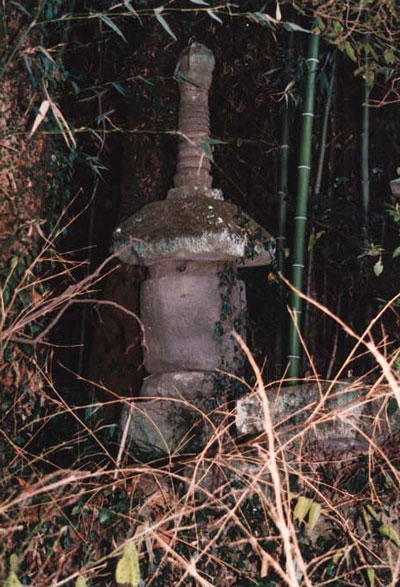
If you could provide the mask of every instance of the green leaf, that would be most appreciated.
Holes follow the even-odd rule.
[[[19,559],[18,555],[14,554],[11,554],[9,561],[10,569],[12,572],[17,573],[19,569]]]
[[[115,32],[127,43],[127,39],[119,28],[109,17],[102,13],[100,15],[101,20]]]
[[[379,515],[372,506],[373,505],[368,504],[365,506],[367,510],[370,514],[375,520],[375,521],[379,522],[380,521],[380,517]]]
[[[320,516],[322,508],[321,504],[316,502],[312,502],[309,512],[308,519],[308,527],[310,531],[312,531],[316,525]]]
[[[370,586],[373,587],[375,586],[375,572],[374,568],[370,567],[367,570],[367,575]]]
[[[6,579],[5,584],[4,582],[3,587],[22,587],[22,585],[14,571],[11,571]]]
[[[203,5],[207,6],[210,4],[207,2],[204,1],[206,0],[189,0],[193,3],[199,5]]]
[[[110,520],[112,513],[110,509],[108,508],[102,507],[99,513],[99,520],[100,524],[104,524],[108,522]]]
[[[140,572],[139,558],[136,546],[132,541],[125,544],[122,558],[118,562],[115,575],[116,581],[119,584],[126,584],[132,587],[139,587],[141,577]]]
[[[379,258],[377,262],[375,264],[373,270],[374,268],[374,273],[376,277],[379,277],[382,273],[384,268],[381,257]]]
[[[16,573],[18,572],[19,566],[19,557],[15,554],[11,554],[9,561],[10,568],[10,572],[3,585],[3,587],[22,587],[22,585],[18,578]]]
[[[388,538],[394,542],[399,548],[400,546],[400,538],[395,528],[389,524],[383,524],[378,528],[378,532],[383,536]]]
[[[365,507],[361,507],[363,508],[361,510],[364,524],[368,533],[371,533],[371,526],[370,521],[367,510]]]
[[[355,62],[357,62],[357,58],[355,54],[354,49],[351,44],[350,42],[346,42],[345,45],[345,49],[346,53],[351,60]]]
[[[312,500],[301,495],[297,502],[294,511],[294,520],[299,520],[299,522],[302,522],[305,518],[310,509],[310,508],[312,504]]]
[[[400,254],[400,246],[397,246],[392,255],[392,258],[395,258],[399,256]]]
[[[387,48],[384,52],[384,58],[385,62],[389,65],[391,65],[395,64],[396,60],[395,54],[391,51],[388,49]]]
[[[177,40],[176,36],[171,29],[167,22],[161,14],[164,8],[164,6],[160,6],[160,7],[154,9],[154,13],[158,21],[163,27],[168,34],[175,40]]]
[[[87,587],[87,583],[84,577],[80,576],[76,579],[75,587]]]

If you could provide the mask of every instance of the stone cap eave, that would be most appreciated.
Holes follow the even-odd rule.
[[[275,240],[268,232],[235,205],[215,198],[201,197],[197,196],[181,199],[170,199],[151,202],[118,226],[113,233],[112,244],[112,251],[117,253],[122,262],[133,265],[142,264],[147,266],[165,261],[183,260],[192,261],[224,261],[237,262],[239,266],[255,266],[268,265],[273,261],[275,252]]]

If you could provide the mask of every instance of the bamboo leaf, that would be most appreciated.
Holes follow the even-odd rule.
[[[379,258],[377,262],[375,264],[373,270],[374,268],[374,273],[376,277],[379,277],[382,273],[384,268],[381,257]]]
[[[123,0],[123,2],[125,6],[134,16],[138,18],[138,14],[135,9],[134,9],[130,3],[130,0]]]
[[[383,536],[388,538],[394,542],[399,548],[400,546],[400,538],[398,533],[394,527],[392,525],[388,524],[383,524],[378,528],[378,532]]]
[[[365,506],[370,515],[376,520],[374,521],[380,522],[380,517],[379,515],[372,506],[373,505],[368,504]]]
[[[312,531],[316,525],[320,516],[322,510],[322,506],[321,504],[316,502],[312,502],[309,512],[308,519],[308,527],[310,531]]]
[[[139,587],[141,577],[140,573],[139,558],[136,546],[133,542],[127,542],[124,547],[124,552],[122,557],[118,562],[115,575],[117,584],[127,584],[131,587]]]
[[[371,567],[370,566],[367,570],[367,575],[370,586],[371,587],[375,587],[375,569]]]
[[[44,100],[43,100],[39,108],[38,114],[37,115],[35,119],[29,136],[33,136],[33,135],[44,119],[45,118],[50,106],[50,101],[46,99]]]
[[[306,29],[295,23],[285,21],[287,22],[282,22],[283,27],[287,30],[290,31],[299,32],[312,33],[312,31],[308,29]]]
[[[11,0],[10,3],[11,4],[15,6],[29,17],[31,16],[31,13],[18,2],[13,0]]]
[[[345,50],[347,55],[352,61],[357,62],[357,58],[355,54],[354,49],[351,44],[350,42],[346,42],[345,45]]]
[[[115,82],[111,82],[111,85],[115,88],[117,92],[124,96],[127,96],[128,94],[127,90],[120,84]]]
[[[299,522],[302,522],[305,518],[310,509],[310,508],[312,504],[312,500],[304,496],[300,496],[295,507],[294,512],[294,520],[299,520]]]
[[[204,0],[190,0],[191,2],[195,4],[208,6],[210,4]]]
[[[171,29],[167,22],[161,14],[164,8],[164,6],[160,6],[160,7],[154,9],[154,13],[158,21],[169,35],[175,40],[177,40],[176,36]]]
[[[221,24],[223,24],[223,21],[210,9],[206,9],[207,14],[212,18]]]
[[[371,526],[367,510],[365,507],[362,507],[362,510],[361,510],[364,523],[365,526],[368,533],[371,533]]]
[[[116,33],[127,43],[127,39],[119,28],[109,17],[102,13],[100,15],[101,20],[108,26]]]

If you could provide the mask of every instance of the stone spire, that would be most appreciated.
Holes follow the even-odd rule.
[[[180,91],[179,123],[178,130],[181,135],[178,151],[177,173],[174,178],[174,186],[183,189],[171,190],[169,197],[175,197],[179,194],[192,195],[196,194],[195,186],[201,191],[211,188],[212,180],[210,172],[211,162],[206,153],[210,131],[208,96],[211,83],[215,60],[211,51],[203,45],[195,42],[182,52],[178,64],[178,75]]]

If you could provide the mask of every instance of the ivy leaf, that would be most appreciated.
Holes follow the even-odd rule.
[[[104,507],[100,509],[99,516],[99,520],[100,524],[104,524],[108,522],[111,517],[111,513],[110,509]]]
[[[135,545],[132,541],[125,544],[122,558],[118,562],[115,575],[116,581],[119,584],[126,584],[132,587],[138,587],[141,579],[138,553]]]
[[[119,28],[109,17],[102,13],[100,15],[101,20],[108,26],[116,33],[127,43],[127,39]]]
[[[160,6],[160,7],[154,9],[154,13],[158,21],[163,27],[168,34],[176,41],[177,39],[176,35],[173,32],[165,19],[161,14],[164,8],[164,6]]]

